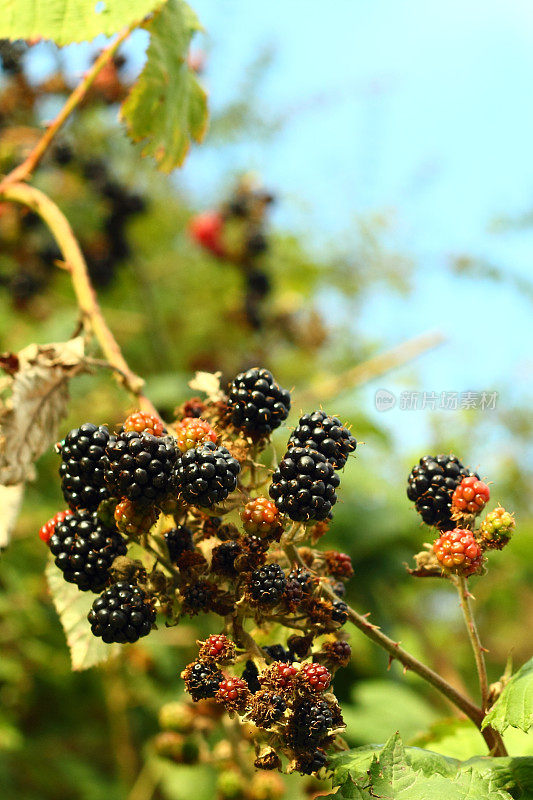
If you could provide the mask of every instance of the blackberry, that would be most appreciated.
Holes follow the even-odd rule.
[[[293,744],[293,746],[306,748],[310,745],[318,745],[334,727],[334,716],[327,702],[322,700],[308,700],[296,708],[288,726],[288,736]]]
[[[235,565],[235,561],[241,552],[241,547],[237,541],[227,541],[216,547],[212,551],[211,569],[213,572],[231,577],[235,576],[237,572]]]
[[[317,772],[327,764],[327,756],[323,749],[316,749],[316,751],[300,753],[295,762],[295,767],[301,773],[299,774],[308,775]]]
[[[247,288],[256,298],[261,299],[267,296],[271,290],[271,282],[268,274],[261,270],[252,270],[246,274],[246,282]]]
[[[311,572],[301,567],[297,567],[290,572],[287,577],[287,581],[296,581],[304,594],[312,594],[315,587],[318,583],[317,579],[312,576]]]
[[[247,683],[251,693],[254,694],[258,692],[261,689],[258,678],[259,673],[254,661],[248,660],[241,676]]]
[[[93,634],[102,638],[104,642],[132,643],[144,636],[148,635],[155,620],[156,614],[151,602],[146,594],[141,588],[126,581],[119,581],[102,593],[94,602],[88,616],[89,623]]]
[[[106,426],[97,426],[91,423],[85,423],[78,428],[74,428],[70,431],[62,442],[57,445],[57,449],[61,456],[61,464],[59,470],[61,481],[61,487],[65,500],[71,508],[96,509],[100,503],[109,496],[104,479],[105,457],[105,449],[110,438],[109,432]]]
[[[415,507],[425,523],[437,527],[441,530],[449,530],[455,528],[451,517],[452,496],[464,477],[474,476],[479,480],[479,475],[468,470],[455,455],[441,455],[433,456],[425,456],[420,459],[419,464],[414,466],[408,478],[407,497],[415,503]]]
[[[349,610],[347,605],[344,601],[340,600],[335,600],[332,604],[333,611],[332,609],[331,619],[336,622],[343,624],[348,620]]]
[[[337,596],[342,600],[346,595],[346,585],[341,581],[331,581],[330,584],[332,589]]]
[[[224,679],[223,673],[213,665],[199,660],[188,665],[181,675],[184,680],[187,690],[194,702],[204,699],[214,697],[218,689],[220,684]]]
[[[279,564],[273,563],[261,567],[252,572],[250,582],[250,594],[254,601],[259,605],[276,605],[281,599],[286,587],[286,581],[283,570]]]
[[[265,235],[260,231],[253,231],[248,237],[246,241],[246,250],[249,256],[256,256],[265,252],[268,248],[268,243]]]
[[[291,663],[293,659],[291,657],[288,651],[280,644],[274,644],[262,648],[270,657],[274,661],[286,663]]]
[[[322,454],[337,470],[345,466],[348,456],[357,448],[357,441],[337,417],[332,417],[319,410],[309,414],[305,414],[300,417],[298,425],[293,432],[289,440],[288,446],[307,447],[315,450]]]
[[[169,493],[173,484],[173,470],[177,457],[177,450],[171,438],[152,435],[146,432],[126,431],[110,438],[106,449],[105,466],[105,479],[111,493],[116,496],[146,502],[154,502]]]
[[[80,590],[98,592],[104,587],[109,578],[109,570],[115,558],[126,554],[127,550],[125,541],[117,531],[103,525],[94,511],[78,510],[57,523],[48,543],[50,550],[55,557],[55,563],[63,573],[66,581],[77,585]]]
[[[283,697],[279,694],[268,689],[263,689],[255,694],[251,704],[250,713],[250,717],[257,726],[263,728],[269,728],[281,719],[286,711],[287,705]]]
[[[192,531],[186,526],[180,525],[164,533],[164,537],[172,564],[177,564],[184,553],[188,551],[193,551],[194,547]]]
[[[237,476],[240,471],[239,461],[232,457],[228,449],[224,447],[217,447],[214,443],[209,441],[198,447],[190,449],[178,459],[176,467],[176,478],[179,490],[185,501],[193,505],[204,507],[210,507],[225,500],[228,496],[237,487]]]
[[[269,371],[261,368],[253,368],[236,376],[229,386],[228,391],[230,409],[232,413],[232,422],[236,427],[256,436],[266,436],[278,427],[288,416],[291,404],[290,393],[278,385]]]
[[[207,611],[212,600],[216,592],[216,587],[212,584],[206,581],[201,580],[187,586],[182,590],[184,601],[183,608],[191,617],[197,614],[201,611]]]
[[[295,521],[322,520],[327,518],[337,500],[335,490],[341,481],[332,466],[321,453],[307,448],[293,447],[287,452],[273,475],[269,492],[279,510]]]

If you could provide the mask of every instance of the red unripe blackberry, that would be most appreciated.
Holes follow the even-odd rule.
[[[228,389],[229,405],[232,415],[232,421],[235,427],[243,430],[251,435],[262,436],[267,435],[280,426],[287,417],[289,413],[291,403],[290,394],[287,390],[281,388],[268,370],[261,368],[254,368],[243,373],[239,373],[230,384]]]
[[[299,680],[302,681],[314,691],[319,692],[325,691],[330,685],[331,681],[331,675],[328,669],[323,665],[315,663],[307,663],[302,666],[299,675]]]
[[[321,520],[327,518],[337,500],[335,490],[341,481],[332,466],[321,453],[306,448],[294,447],[287,452],[273,475],[269,492],[279,510],[295,521]]]
[[[170,558],[173,564],[179,564],[182,555],[186,552],[192,552],[194,547],[192,531],[186,526],[180,525],[164,533],[165,544],[166,543]]]
[[[57,449],[61,456],[61,463],[59,473],[61,480],[61,487],[65,500],[71,508],[96,509],[101,501],[109,497],[104,478],[105,460],[105,449],[111,436],[106,426],[97,426],[91,423],[85,423],[78,428],[74,428],[70,431],[62,442],[57,445]]]
[[[224,705],[227,710],[242,713],[245,709],[251,697],[251,694],[246,681],[240,678],[232,677],[226,677],[220,683],[215,696],[216,700]]]
[[[483,562],[482,550],[471,531],[464,529],[455,529],[455,530],[443,532],[433,545],[433,550],[439,562],[445,571],[467,576],[479,572]]]
[[[210,635],[203,643],[199,651],[199,656],[200,660],[205,661],[211,660],[217,663],[229,663],[235,658],[235,644],[227,638],[224,634]]]
[[[208,250],[218,257],[224,257],[225,250],[222,238],[224,223],[222,214],[216,211],[208,211],[195,215],[190,221],[188,230],[191,237],[194,241],[204,248]]]
[[[247,533],[257,535],[260,537],[267,537],[280,530],[280,514],[274,502],[268,498],[264,497],[257,497],[248,502],[241,513],[241,517],[244,529]]]
[[[438,455],[421,457],[419,464],[414,466],[409,476],[407,494],[408,498],[413,501],[418,512],[426,524],[438,527],[441,531],[453,529],[454,525],[452,518],[452,497],[455,490],[464,477],[473,476],[479,480],[479,476],[475,473],[470,472],[454,455]]]
[[[56,513],[57,514],[41,527],[39,531],[39,536],[42,541],[48,544],[51,536],[53,535],[56,525],[64,521],[66,517],[72,514],[73,512],[69,510],[64,510]]]
[[[196,661],[188,665],[181,675],[184,680],[187,692],[191,695],[192,700],[196,702],[203,699],[214,697],[224,677],[222,672],[212,664],[200,661]]]
[[[139,433],[145,432],[157,436],[161,436],[166,435],[167,431],[162,421],[158,416],[144,412],[139,411],[133,413],[127,417],[122,427],[122,431],[135,431]]]
[[[276,661],[260,674],[259,679],[259,683],[266,688],[277,690],[283,693],[292,688],[295,676],[298,674],[298,667],[293,664]]]
[[[200,418],[192,417],[186,417],[175,425],[175,435],[178,446],[181,452],[185,452],[190,449],[196,447],[205,442],[211,442],[216,443],[217,439],[217,435],[211,425],[207,421]]]
[[[324,552],[328,574],[334,577],[339,578],[348,579],[352,577],[354,573],[350,556],[345,553],[332,550]]]
[[[455,490],[452,497],[452,511],[458,511],[464,514],[478,514],[483,509],[490,498],[490,490],[487,484],[482,481],[478,480],[476,476],[470,476],[463,479],[459,485]]]
[[[64,577],[67,582],[76,584],[81,591],[101,591],[109,579],[109,571],[115,557],[127,554],[126,542],[116,530],[104,526],[95,512],[79,510],[65,516],[63,520],[57,523],[48,543],[50,550],[55,557],[55,563],[63,573]]]
[[[309,414],[304,414],[299,420],[298,425],[290,436],[288,447],[305,447],[319,451],[337,470],[344,467],[350,453],[354,452],[357,446],[357,441],[337,417],[328,416],[325,412],[319,410]]]
[[[106,590],[94,602],[88,616],[92,632],[96,636],[101,637],[104,642],[132,643],[145,636],[150,632],[156,616],[152,603],[144,591],[139,587],[124,581],[119,581]]]
[[[135,431],[127,431],[110,438],[106,449],[105,468],[105,480],[111,494],[117,497],[152,503],[164,497],[173,488],[173,470],[177,457],[177,449],[171,437],[161,437]]]
[[[277,562],[260,567],[252,572],[250,582],[250,595],[257,605],[272,606],[280,602],[286,587],[286,581],[283,570]]]
[[[210,507],[223,501],[237,487],[237,476],[240,471],[240,464],[225,447],[218,447],[212,442],[206,442],[198,447],[189,450],[177,460],[175,475],[179,490],[184,500],[188,503],[202,507]]]

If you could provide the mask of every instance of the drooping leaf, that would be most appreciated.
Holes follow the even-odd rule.
[[[518,789],[520,800],[531,800],[533,796],[533,757],[503,757],[495,758],[486,756],[468,760],[462,764],[460,769],[471,769],[487,776],[489,772],[494,786],[510,791]]]
[[[500,696],[483,720],[483,727],[490,725],[501,733],[510,726],[526,732],[533,726],[533,659],[529,659],[510,680],[504,688]]]
[[[366,772],[375,756],[377,758],[383,749],[382,745],[366,745],[330,757],[330,765],[333,769],[335,781],[341,782],[354,772]],[[416,747],[405,747],[404,751],[407,764],[416,770],[421,770],[425,775],[439,774],[446,776],[455,776],[461,762],[457,759],[450,758],[433,752]]]
[[[85,0],[44,0],[0,0],[0,38],[17,39],[51,39],[59,45],[90,40],[101,34],[111,35],[136,22],[140,22],[165,0]]]
[[[191,139],[199,143],[205,135],[208,118],[206,93],[186,60],[190,42],[195,32],[202,29],[197,17],[184,0],[169,0],[146,26],[150,34],[150,42],[147,53],[147,59],[142,73],[123,104],[121,114],[126,123],[129,135],[134,141],[142,143],[142,154],[153,156],[162,171],[169,172],[182,164],[190,147]]]
[[[71,656],[72,669],[76,671],[87,669],[105,661],[119,653],[121,646],[117,644],[110,645],[105,643],[99,638],[94,636],[91,631],[87,616],[95,597],[94,593],[80,591],[77,586],[66,582],[51,558],[46,569],[46,575],[51,595],[65,633]]]
[[[2,387],[7,396],[4,400],[0,400],[0,484],[10,486],[21,483],[32,476],[34,463],[56,439],[59,422],[67,415],[68,385],[71,378],[85,369],[83,337],[79,337],[66,342],[42,345],[32,344],[17,354],[6,354],[0,357],[0,365],[8,374]]]
[[[0,518],[0,550],[6,547],[10,540],[11,534],[15,526],[19,513],[24,492],[24,483],[8,486],[4,486],[0,485],[0,507],[2,511]]]

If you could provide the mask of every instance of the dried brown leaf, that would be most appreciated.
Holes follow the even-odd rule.
[[[193,389],[201,392],[207,395],[208,402],[216,402],[224,399],[225,395],[220,385],[220,379],[222,374],[220,371],[213,373],[197,371],[194,378],[189,382],[189,386]]]

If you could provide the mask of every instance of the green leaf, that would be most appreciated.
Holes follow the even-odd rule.
[[[503,690],[499,698],[483,720],[483,727],[490,725],[501,733],[510,726],[526,732],[533,726],[533,659],[531,659],[512,677]]]
[[[195,14],[184,0],[169,0],[146,26],[151,35],[146,64],[138,80],[123,104],[121,114],[126,123],[129,135],[134,141],[142,143],[142,154],[153,156],[162,172],[169,172],[182,164],[190,147],[191,139],[199,143],[205,135],[208,118],[206,94],[193,71],[188,67],[187,56],[190,41],[195,32],[201,30],[201,26]]]
[[[72,669],[76,671],[83,670],[105,661],[111,656],[119,653],[121,646],[116,644],[108,645],[91,633],[90,626],[87,619],[87,615],[95,598],[94,594],[90,592],[81,592],[76,585],[68,583],[64,580],[61,572],[50,558],[46,568],[46,575],[51,595],[65,633],[71,656]]]
[[[500,787],[501,783],[490,773],[481,773],[470,766],[458,772],[452,761],[432,754],[424,755],[419,754],[411,761],[397,732],[386,744],[378,755],[374,755],[369,768],[363,773],[363,764],[348,773],[344,773],[339,796],[345,798],[378,797],[382,800],[511,800],[511,795]],[[364,748],[364,757],[368,759],[368,748]],[[415,764],[423,765],[424,769],[417,769]],[[456,773],[452,778],[451,774],[452,770]],[[334,765],[340,757],[333,760]],[[336,771],[333,778],[337,778]]]
[[[101,34],[111,35],[136,22],[140,22],[151,12],[160,5],[163,0],[88,0],[44,0],[0,0],[0,38],[19,39],[43,38],[52,40],[59,45],[90,40]]]
[[[334,769],[334,781],[342,783],[352,772],[366,772],[375,757],[379,756],[383,749],[382,745],[366,745],[330,757],[330,766]],[[425,775],[440,774],[447,777],[456,775],[461,762],[457,759],[451,758],[426,750],[416,747],[404,747],[406,763],[414,769],[422,771]]]
[[[471,759],[463,764],[460,769],[471,769],[487,776],[489,772],[493,785],[506,790],[520,790],[520,800],[533,799],[533,757],[508,757],[492,758],[487,756]]]

